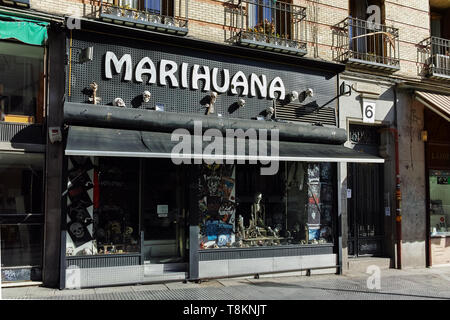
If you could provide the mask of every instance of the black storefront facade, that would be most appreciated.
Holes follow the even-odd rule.
[[[338,75],[343,66],[204,42],[145,32],[129,34],[119,26],[114,31],[86,21],[81,31],[74,30],[67,33],[66,46],[67,63],[65,84],[63,157],[61,220],[60,288],[66,288],[181,280],[193,280],[284,272],[325,270],[331,272],[340,272],[340,195],[338,162],[380,162],[384,160],[344,148],[347,132],[336,127],[338,112]],[[231,150],[212,142],[219,141],[234,145]]]

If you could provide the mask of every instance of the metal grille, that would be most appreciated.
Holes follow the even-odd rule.
[[[285,105],[278,105],[276,109],[276,118],[284,120],[300,122],[316,124],[320,123],[324,125],[336,126],[336,118],[335,109],[327,107],[321,108],[314,104],[305,105],[293,103]]]
[[[66,257],[66,267],[72,266],[76,266],[79,268],[100,268],[121,266],[125,266],[140,265],[140,255],[123,255],[121,256],[96,256],[74,257]]]
[[[206,109],[202,102],[210,93],[205,91],[177,88],[152,84],[146,84],[146,75],[143,83],[129,82],[122,81],[119,75],[115,75],[109,80],[104,78],[104,56],[107,50],[114,52],[119,59],[125,54],[131,54],[134,67],[143,57],[148,57],[156,64],[162,59],[168,59],[174,61],[179,65],[183,62],[188,63],[190,68],[195,64],[221,70],[229,69],[231,78],[237,71],[242,71],[247,77],[253,73],[267,76],[268,83],[277,76],[282,77],[287,93],[293,90],[302,92],[311,87],[315,93],[314,101],[321,106],[326,104],[336,96],[336,75],[331,73],[314,71],[299,67],[262,61],[258,61],[215,53],[210,53],[183,47],[177,47],[148,41],[134,40],[92,33],[74,33],[73,46],[68,55],[72,57],[71,68],[67,67],[67,75],[71,69],[71,76],[67,84],[67,101],[72,102],[90,103],[88,91],[90,82],[95,81],[100,86],[96,95],[102,99],[100,104],[111,105],[113,100],[118,97],[122,98],[128,107],[140,108],[137,102],[145,89],[152,93],[149,107],[154,107],[156,103],[162,103],[166,112],[205,114]],[[218,95],[215,106],[216,112],[224,117],[234,118],[253,119],[264,113],[267,107],[272,105],[272,101],[266,98],[241,96],[246,102],[245,107],[236,108],[239,96],[228,93]],[[79,64],[79,56],[81,49],[94,46],[94,60]],[[223,75],[219,71],[218,84],[222,85]],[[204,81],[199,80],[199,88],[203,89]]]
[[[4,123],[0,122],[0,141],[3,142],[29,143],[35,143],[40,144],[45,143],[43,133],[42,126],[37,124],[33,124],[9,123]]]
[[[205,250],[199,251],[199,261],[225,260],[234,259],[264,258],[291,256],[320,255],[325,254],[332,254],[334,247],[331,243],[327,245],[301,246],[291,247],[260,248],[254,249],[225,249]]]

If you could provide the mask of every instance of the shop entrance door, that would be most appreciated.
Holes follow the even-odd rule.
[[[384,238],[383,231],[383,188],[383,166],[379,164],[359,164],[353,163],[348,165],[347,181],[348,189],[348,202],[347,206],[348,218],[348,251],[350,256],[379,256],[383,255],[383,242]]]
[[[185,268],[186,234],[185,204],[184,179],[185,181],[183,166],[174,165],[170,159],[143,159],[142,192],[142,209],[141,224],[144,235],[144,261],[148,264],[177,264],[180,270]]]

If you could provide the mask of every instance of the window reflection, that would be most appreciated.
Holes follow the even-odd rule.
[[[0,41],[0,121],[33,123],[37,122],[42,123],[44,98],[44,68],[43,63],[44,49],[40,47],[26,45],[4,41]]]

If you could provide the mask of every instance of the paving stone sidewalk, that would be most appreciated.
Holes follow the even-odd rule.
[[[421,300],[438,299],[450,300],[450,266],[441,268],[400,270],[383,270],[381,274],[380,289],[369,289],[366,284],[369,274],[327,275],[270,277],[235,279],[212,280],[200,283],[186,282],[188,283],[176,282],[161,284],[152,284],[128,286],[71,290],[60,290],[38,287],[2,288],[2,299],[73,300],[315,300],[319,299],[324,300],[406,300],[417,299]]]

